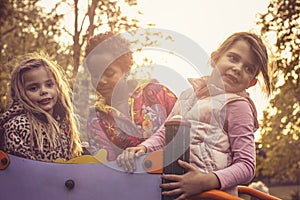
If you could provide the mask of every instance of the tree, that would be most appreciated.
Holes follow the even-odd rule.
[[[11,72],[14,64],[13,62],[15,58],[26,53],[43,50],[53,57],[53,59],[59,62],[61,61],[65,64],[69,60],[60,53],[61,49],[59,44],[56,39],[61,34],[60,23],[62,16],[57,14],[54,12],[44,13],[42,8],[38,4],[39,0],[29,0],[25,1],[11,0],[6,1],[4,0],[0,0],[0,9],[1,13],[0,22],[0,62],[1,66],[0,70],[0,89],[0,114],[4,111],[7,100],[7,95]]]
[[[268,107],[264,112],[261,129],[261,142],[259,151],[264,153],[265,158],[258,155],[258,160],[257,171],[260,171],[262,175],[271,178],[272,181],[279,183],[300,181],[300,153],[299,149],[300,145],[300,89],[299,85],[300,67],[299,59],[300,51],[300,4],[299,0],[271,0],[268,9],[267,13],[261,15],[258,24],[261,28],[261,33],[264,35],[272,34],[276,36],[275,48],[276,70],[272,75],[274,91]]]
[[[79,68],[83,61],[85,54],[85,46],[89,38],[97,32],[110,31],[117,33],[128,31],[133,31],[139,27],[137,19],[130,19],[122,11],[123,7],[129,6],[133,6],[137,4],[137,0],[126,0],[122,1],[110,0],[101,0],[103,1],[95,0],[86,1],[74,0],[65,0],[57,3],[56,7],[68,5],[72,13],[73,21],[73,25],[71,30],[65,27],[64,31],[73,39],[69,46],[70,54],[72,56],[73,62],[71,66],[72,82],[74,94],[73,101],[75,112],[79,114],[81,138],[84,142],[85,138],[85,127],[88,116],[88,109],[89,101],[91,101],[91,95],[89,95],[89,91],[91,91],[91,86],[87,78],[89,76],[85,68]]]
[[[82,62],[84,54],[84,48],[89,38],[97,31],[105,29],[111,31],[118,33],[124,31],[130,31],[138,28],[139,27],[137,19],[130,19],[122,13],[122,6],[124,7],[126,3],[129,6],[133,6],[137,4],[137,0],[127,0],[123,1],[109,0],[101,0],[103,1],[95,0],[87,1],[73,0],[73,2],[69,1],[64,1],[73,9],[74,15],[74,29],[70,31],[71,30],[63,29],[72,37],[73,41],[71,45],[71,52],[73,59],[73,78],[75,78],[79,67]],[[86,3],[85,7],[80,7],[85,1]],[[83,17],[80,17],[82,12],[84,12]]]
[[[86,1],[72,0],[52,1],[53,6],[50,11],[46,11],[45,6],[41,0],[27,0],[23,1],[11,0],[0,0],[0,9],[1,13],[0,20],[0,48],[1,52],[0,57],[1,68],[0,75],[0,89],[1,99],[0,114],[4,111],[7,99],[8,87],[10,78],[9,75],[12,70],[14,58],[29,52],[38,51],[42,50],[46,52],[65,69],[71,84],[73,83],[84,55],[84,46],[91,35],[97,30],[105,28],[116,32],[132,30],[138,27],[136,19],[130,20],[122,14],[119,1],[109,0],[100,1],[96,0]],[[73,30],[67,30],[62,21],[66,13],[59,12],[60,7],[67,5],[74,11],[74,23]],[[69,34],[74,41],[70,43],[62,43],[61,38],[62,34]],[[136,4],[136,0],[124,0],[124,4],[131,6]],[[81,5],[85,2],[88,2],[84,10]],[[85,13],[82,18],[79,17],[83,10]],[[49,8],[49,1],[46,7]]]

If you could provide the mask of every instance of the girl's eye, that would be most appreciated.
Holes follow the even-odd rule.
[[[38,87],[36,86],[32,86],[28,88],[28,90],[33,92],[38,90]]]
[[[109,72],[105,72],[104,75],[107,77],[111,77],[115,74],[114,73],[113,71],[107,71]]]
[[[237,56],[232,55],[228,55],[228,57],[230,61],[235,63],[239,61]]]
[[[46,83],[46,86],[50,88],[51,87],[53,87],[54,83],[53,82],[50,82]]]
[[[50,88],[52,88],[55,84],[55,82],[53,80],[49,80],[45,82],[45,87]]]
[[[255,74],[256,73],[256,69],[255,66],[245,66],[245,71],[250,74]]]

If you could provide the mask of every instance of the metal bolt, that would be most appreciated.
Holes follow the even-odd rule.
[[[5,166],[8,162],[7,158],[2,158],[1,160],[1,164]]]
[[[152,161],[150,160],[146,160],[144,164],[146,168],[149,168],[147,169],[151,168],[152,164]]]
[[[72,180],[70,179],[65,182],[65,186],[70,190],[74,188],[75,186],[75,182]]]

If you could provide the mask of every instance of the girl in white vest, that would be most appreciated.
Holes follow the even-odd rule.
[[[184,175],[164,174],[162,178],[173,182],[161,184],[161,187],[166,190],[162,194],[168,196],[177,196],[177,200],[185,199],[189,197],[211,189],[220,189],[235,195],[237,195],[237,185],[250,183],[255,173],[255,152],[254,133],[258,128],[257,116],[255,106],[246,91],[246,89],[256,84],[258,76],[261,76],[264,81],[260,84],[269,96],[271,89],[269,75],[269,62],[267,50],[260,37],[254,34],[246,32],[239,32],[233,34],[222,43],[218,49],[211,54],[211,63],[213,70],[210,76],[196,79],[188,79],[193,87],[183,92],[175,105],[170,117],[180,115],[191,123],[190,154],[190,163],[179,160],[179,165],[187,171]],[[134,158],[153,151],[163,148],[165,144],[165,129],[163,127],[151,137],[136,147],[127,148],[117,159],[118,164],[129,172],[133,172],[136,168]]]

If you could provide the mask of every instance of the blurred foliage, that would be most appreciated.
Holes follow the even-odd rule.
[[[291,200],[300,200],[300,193],[298,188],[297,190],[293,191],[293,193],[291,195]]]
[[[43,0],[26,0],[22,1],[14,0],[0,0],[0,52],[1,50],[0,59],[1,64],[0,73],[0,113],[4,112],[9,101],[9,88],[10,74],[14,66],[17,57],[29,52],[38,51],[43,51],[50,55],[50,57],[61,65],[65,70],[72,88],[76,80],[76,87],[73,91],[87,91],[91,90],[90,86],[87,82],[87,73],[83,67],[80,72],[81,76],[77,76],[78,69],[83,61],[85,45],[90,36],[101,30],[119,32],[133,30],[139,28],[137,19],[130,19],[122,13],[121,5],[133,6],[137,4],[137,0],[127,0],[120,4],[119,1],[111,0],[104,0],[100,1],[96,0],[87,1],[73,0],[66,0],[47,2]],[[76,98],[82,98],[76,101],[79,105],[75,105],[75,108],[87,110],[88,100],[88,94],[77,94]],[[70,13],[73,18],[71,21],[64,21]],[[73,24],[72,29],[66,27],[71,23]],[[70,37],[72,41],[67,41],[66,36]]]
[[[7,95],[10,78],[10,74],[14,65],[15,58],[27,53],[35,51],[45,51],[55,60],[63,66],[67,66],[68,60],[61,52],[60,46],[56,39],[61,33],[59,26],[62,16],[54,13],[55,12],[48,13],[44,13],[41,8],[37,6],[38,0],[29,0],[25,1],[11,0],[0,0],[0,9],[1,13],[0,18],[0,62],[1,66],[0,71],[0,112],[3,112],[8,102]]]
[[[272,35],[276,37],[275,46],[275,60],[276,70],[271,74],[274,88],[269,105],[264,112],[264,116],[261,125],[260,134],[261,132],[261,140],[258,146],[257,169],[258,176],[261,178],[267,178],[273,183],[300,183],[300,130],[300,89],[299,85],[300,67],[299,59],[300,51],[300,0],[271,0],[268,9],[267,13],[261,15],[257,24],[261,27],[261,31],[262,35]]]
[[[74,64],[73,62],[74,73],[73,77],[75,78],[80,64],[81,64],[83,59],[85,46],[89,38],[96,33],[106,31],[111,31],[116,33],[120,33],[126,31],[131,31],[136,30],[139,26],[139,21],[135,18],[130,18],[122,13],[122,7],[129,6],[133,6],[137,4],[136,0],[119,1],[111,0],[101,0],[103,1],[95,0],[88,1],[72,0],[66,0],[62,2],[67,2],[70,8],[74,13],[74,28],[72,32],[68,31],[69,35],[73,38],[72,50],[71,54],[73,55]]]
[[[111,0],[94,0],[88,1],[70,0],[59,1],[63,6],[65,2],[74,13],[74,31],[66,31],[73,39],[71,47],[71,54],[73,57],[73,83],[75,83],[73,88],[74,94],[73,102],[76,113],[80,116],[81,132],[81,138],[84,142],[86,140],[85,127],[87,123],[89,109],[89,105],[92,105],[95,96],[95,92],[89,80],[89,74],[85,68],[80,65],[84,63],[85,51],[85,47],[90,37],[101,32],[110,31],[117,34],[119,33],[129,41],[133,50],[138,51],[147,46],[154,46],[158,45],[159,41],[170,40],[169,38],[161,33],[146,30],[141,32],[138,17],[143,14],[136,10],[130,13],[131,17],[126,15],[125,9],[137,5],[137,0],[125,0],[121,1]],[[142,65],[144,66],[135,65],[135,72],[132,69],[131,78],[136,79],[141,78],[137,75],[142,71],[141,68],[151,68],[151,61],[145,59]],[[146,27],[150,27],[154,24],[147,24]],[[151,80],[151,75],[146,77]]]
[[[84,62],[85,52],[85,47],[90,37],[100,32],[109,31],[116,33],[120,33],[128,31],[133,31],[139,28],[139,21],[135,18],[130,18],[122,12],[122,6],[133,6],[137,4],[136,0],[126,1],[104,0],[101,1],[97,0],[85,1],[76,0],[62,1],[66,3],[74,13],[74,27],[73,31],[66,31],[73,39],[71,46],[71,54],[73,58],[73,83],[75,83],[73,90],[74,92],[74,97],[73,102],[75,109],[75,111],[79,116],[81,127],[80,125],[81,138],[84,142],[86,138],[85,130],[89,112],[89,105],[93,104],[93,99],[95,92],[92,87],[89,80],[89,74],[85,68],[80,66]]]

